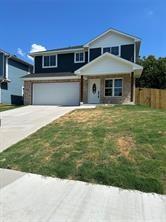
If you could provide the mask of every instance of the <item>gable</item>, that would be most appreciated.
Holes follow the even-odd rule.
[[[90,76],[96,75],[117,74],[121,74],[130,73],[134,71],[137,71],[138,74],[141,74],[143,68],[140,66],[131,62],[125,60],[116,56],[112,55],[109,53],[105,53],[91,62],[79,69],[75,71],[75,74],[80,75],[92,75]]]
[[[131,67],[129,65],[125,65],[114,60],[110,60],[110,58],[106,57],[107,58],[102,58],[101,60],[94,63],[88,67],[86,67],[83,71],[84,74],[96,75],[109,74],[123,73],[127,73],[131,72]]]
[[[91,42],[89,45],[90,48],[105,47],[109,47],[121,45],[134,44],[134,39],[130,38],[120,34],[112,32],[113,31],[110,31],[108,32],[104,35]]]

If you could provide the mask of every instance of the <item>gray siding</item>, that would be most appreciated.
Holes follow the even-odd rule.
[[[21,93],[23,92],[22,87],[23,89],[23,81],[21,77],[27,75],[28,71],[28,66],[25,65],[11,59],[9,59],[8,64],[8,79],[11,81],[8,84],[8,88],[7,90],[3,89],[1,89],[1,102],[7,104],[11,104],[11,96],[13,95],[20,96],[24,95]]]
[[[88,62],[88,52],[85,52],[85,62],[83,63],[74,63],[74,53],[58,54],[58,66],[55,68],[42,68],[42,56],[36,56],[35,59],[35,73],[46,73],[69,72],[73,72],[78,69],[84,65]]]

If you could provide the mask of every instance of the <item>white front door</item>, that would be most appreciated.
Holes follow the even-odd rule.
[[[96,104],[100,103],[100,79],[89,79],[88,84],[88,103],[92,103]]]

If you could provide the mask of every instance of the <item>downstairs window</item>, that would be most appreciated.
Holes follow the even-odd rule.
[[[105,96],[122,96],[122,79],[106,79],[105,82]]]

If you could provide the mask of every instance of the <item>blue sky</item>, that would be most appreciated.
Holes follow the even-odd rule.
[[[4,50],[30,61],[27,55],[31,50],[35,50],[36,48],[43,49],[44,46],[47,49],[83,44],[109,28],[112,27],[130,34],[136,35],[142,39],[140,55],[145,56],[151,54],[162,57],[166,56],[166,11],[166,0],[0,0],[0,21],[1,26],[0,39],[0,48],[4,49]]]

